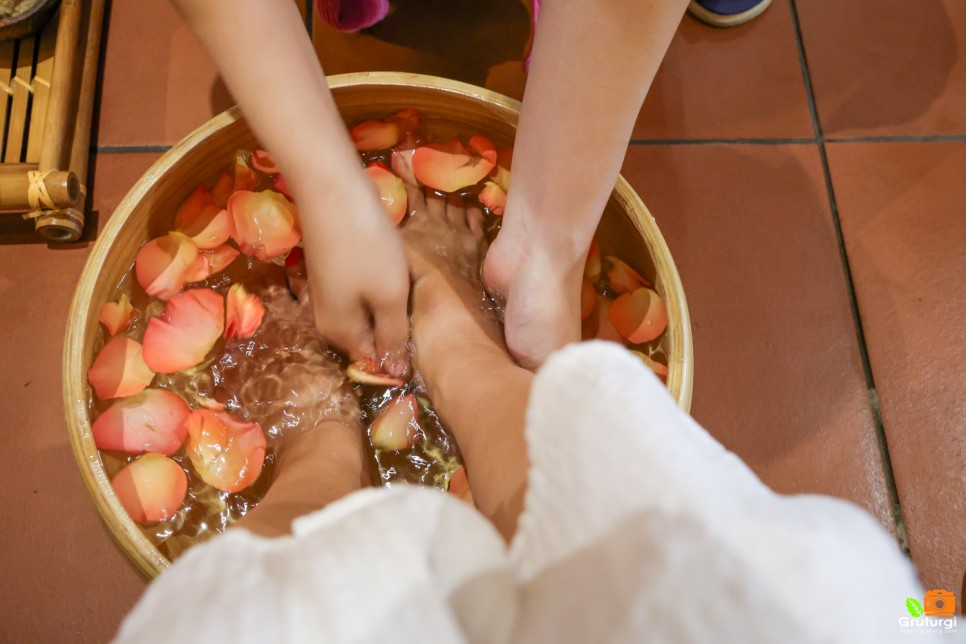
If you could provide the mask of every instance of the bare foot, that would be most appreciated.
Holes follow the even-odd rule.
[[[504,229],[497,237],[486,256],[483,274],[487,286],[505,298],[505,336],[508,349],[520,365],[534,370],[554,351],[569,343],[580,341],[580,291],[583,262],[577,262],[571,267],[533,253],[532,244],[519,243]]]
[[[455,370],[470,372],[484,368],[493,360],[510,363],[499,326],[491,311],[480,276],[481,261],[487,249],[482,226],[483,214],[479,207],[466,205],[462,197],[452,196],[447,199],[433,194],[424,194],[420,188],[408,187],[408,197],[412,215],[401,229],[412,276],[414,366],[423,378],[438,410],[445,417],[447,383],[457,380],[451,376]]]

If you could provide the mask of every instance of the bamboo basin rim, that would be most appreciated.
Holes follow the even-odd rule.
[[[188,174],[190,169],[201,167],[199,159],[209,159],[217,148],[236,141],[236,136],[250,136],[239,109],[235,106],[208,121],[164,153],[133,186],[105,224],[82,271],[72,301],[64,349],[64,402],[71,445],[85,484],[106,526],[143,575],[150,578],[171,565],[127,515],[114,494],[92,438],[86,372],[91,360],[89,338],[99,323],[97,319],[107,285],[112,289],[121,275],[112,273],[105,267],[118,266],[137,250],[132,237],[148,224],[159,200],[174,201],[175,182],[186,190],[206,177]],[[421,100],[441,103],[440,111],[492,124],[494,131],[514,132],[521,103],[492,91],[442,78],[405,73],[375,72],[333,76],[328,79],[341,110],[379,110],[411,92]],[[659,291],[665,299],[668,311],[668,388],[682,409],[690,409],[693,365],[690,323],[681,281],[666,244],[648,209],[622,176],[617,181],[611,198],[647,248],[656,270]]]

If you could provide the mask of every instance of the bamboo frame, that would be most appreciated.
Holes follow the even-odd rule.
[[[53,242],[72,242],[80,238],[84,227],[91,126],[104,13],[105,0],[62,0],[57,18],[51,20],[38,35],[8,43],[0,43],[0,88],[11,97],[9,111],[0,93],[0,127],[6,123],[6,137],[3,143],[3,163],[0,167],[0,210],[19,213],[32,220],[39,235]]]
[[[258,144],[236,107],[211,119],[164,154],[128,192],[101,232],[81,274],[72,303],[64,351],[63,375],[65,412],[72,448],[84,481],[107,527],[139,570],[150,579],[170,564],[126,514],[113,492],[92,436],[88,405],[89,389],[86,376],[101,337],[98,318],[102,304],[114,298],[116,285],[130,269],[140,246],[148,239],[166,233],[172,226],[171,216],[199,181],[214,181],[239,148],[251,149]],[[409,106],[420,111],[425,121],[438,125],[461,124],[506,144],[514,139],[520,104],[505,96],[463,83],[433,77],[399,73],[361,73],[329,77],[334,97],[345,119],[350,122],[379,117]],[[681,281],[667,245],[647,208],[624,179],[619,178],[599,230],[601,243],[623,257],[635,258],[636,268],[656,277],[655,289],[664,297],[668,312],[668,389],[683,410],[690,410],[692,381],[692,345],[689,315]]]

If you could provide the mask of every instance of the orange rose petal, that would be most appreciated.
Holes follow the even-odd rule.
[[[633,350],[629,350],[635,355],[659,377],[666,384],[669,368],[665,365],[651,358],[647,355],[639,351]]]
[[[494,181],[487,181],[484,186],[479,195],[480,202],[487,208],[489,212],[500,217],[504,214],[506,205],[507,195],[503,188]]]
[[[360,123],[348,130],[357,150],[364,151],[381,150],[391,148],[398,143],[400,136],[400,127],[395,123],[372,120]]]
[[[263,430],[257,423],[244,421],[226,412],[218,412],[202,409],[191,412],[186,422],[188,437],[187,455],[199,476],[209,485],[226,492],[238,492],[255,482],[262,471],[266,447],[266,439]]]
[[[122,294],[117,302],[108,302],[103,305],[100,312],[99,320],[105,327],[110,335],[113,336],[127,328],[130,324],[134,317],[135,313],[134,309],[127,294]]]
[[[379,414],[369,428],[369,435],[373,447],[380,450],[398,451],[410,448],[416,443],[422,434],[422,429],[418,421],[418,403],[414,395],[408,394],[393,399]]]
[[[501,150],[497,154],[497,163],[490,175],[491,179],[506,192],[509,190],[510,182],[513,148],[509,147]]]
[[[400,135],[405,134],[420,127],[422,123],[421,115],[414,109],[410,108],[406,108],[383,120],[387,123],[396,124]]]
[[[667,312],[665,304],[657,293],[645,287],[641,287],[632,292],[621,295],[613,304],[610,311],[610,318],[618,332],[631,343],[638,344],[650,341],[660,336],[667,327]]]
[[[233,237],[240,247],[242,253],[265,261],[285,254],[300,241],[301,235],[295,206],[278,192],[266,190],[258,192],[243,191],[235,192],[229,200],[228,209],[234,225]]]
[[[465,471],[465,467],[460,467],[450,476],[447,492],[473,504],[473,499],[467,476]]]
[[[253,190],[259,179],[246,160],[244,153],[239,152],[235,157],[234,176],[234,183],[233,188],[235,192]]]
[[[602,270],[601,255],[599,247],[596,239],[592,239],[585,264],[584,273],[585,278],[593,282],[597,282],[600,278]]]
[[[199,282],[205,280],[209,277],[227,268],[240,254],[240,252],[227,244],[223,244],[207,251],[201,251],[187,274],[187,282]]]
[[[137,281],[149,295],[166,300],[181,291],[187,281],[187,276],[195,261],[199,250],[196,244],[186,235],[176,231],[164,236],[147,242],[140,249],[135,260],[135,273]]]
[[[407,212],[407,206],[408,200],[405,186],[402,179],[391,172],[384,164],[376,162],[366,167],[366,172],[375,186],[383,207],[394,225],[401,223]]]
[[[163,521],[172,518],[177,513],[184,501],[187,490],[187,477],[179,464],[171,459],[159,454],[146,454],[129,464],[117,474],[111,482],[112,488],[129,516],[138,523]]]
[[[199,249],[212,249],[225,243],[232,236],[233,230],[231,218],[226,210],[214,204],[210,204],[204,207],[192,223],[181,230],[195,242]]]
[[[592,283],[584,277],[581,287],[581,320],[586,320],[593,314],[598,299],[598,295]]]
[[[136,454],[148,452],[170,455],[178,451],[186,436],[187,430],[184,423],[190,412],[189,407],[181,397],[172,392],[160,389],[147,389],[135,395],[115,402],[95,420],[92,426],[92,433],[96,446],[100,449],[113,450]]]
[[[147,365],[143,357],[142,345],[136,341],[126,337],[120,336],[112,339],[102,348],[88,372],[88,380],[98,398],[104,400],[137,394],[150,384],[155,374]]]
[[[210,191],[211,197],[211,203],[222,208],[226,208],[228,199],[234,190],[234,178],[226,172],[222,172]]]
[[[381,372],[380,368],[372,358],[364,358],[349,365],[346,371],[347,376],[352,382],[369,385],[391,387],[402,386],[404,381]]]
[[[161,316],[149,320],[143,339],[145,364],[160,373],[173,373],[199,365],[224,331],[225,311],[224,298],[212,289],[202,288],[189,290],[173,297],[169,300]]]
[[[623,344],[624,339],[614,326],[610,318],[610,311],[613,300],[601,297],[597,303],[594,312],[582,323],[582,340],[597,339],[611,341]]]
[[[611,264],[611,268],[607,272],[610,289],[619,294],[623,294],[637,289],[641,287],[648,287],[652,285],[631,267],[620,259],[613,256],[609,256],[605,259]]]
[[[263,150],[257,149],[252,153],[251,160],[251,165],[257,170],[265,174],[276,174],[280,172],[279,168],[271,155],[267,152]]]
[[[197,187],[185,200],[181,205],[175,215],[175,228],[180,229],[190,225],[197,217],[205,206],[211,203],[212,197],[207,187],[202,184]]]
[[[475,184],[488,175],[496,163],[496,152],[489,140],[478,136],[470,139],[470,147],[478,154],[472,154],[456,137],[443,144],[428,144],[417,148],[413,154],[412,163],[415,176],[422,184],[444,192],[453,192]]]
[[[225,315],[226,319],[224,336],[227,340],[235,337],[244,339],[250,337],[257,331],[261,324],[265,313],[265,308],[260,298],[247,292],[240,283],[235,283],[230,288],[226,297]]]

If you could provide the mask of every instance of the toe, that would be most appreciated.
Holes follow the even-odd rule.
[[[406,183],[406,188],[408,204],[408,209],[410,214],[424,211],[426,205],[426,199],[422,188],[416,185]]]
[[[479,206],[473,205],[466,208],[466,223],[474,237],[478,239],[482,239],[484,235],[483,225],[484,217],[482,209]]]
[[[431,219],[436,220],[445,219],[446,215],[446,200],[442,197],[434,193],[427,191],[425,195],[426,205],[426,212]]]
[[[463,196],[459,194],[450,194],[446,201],[446,216],[447,220],[452,227],[457,230],[465,230],[467,225],[466,218],[466,206]]]

